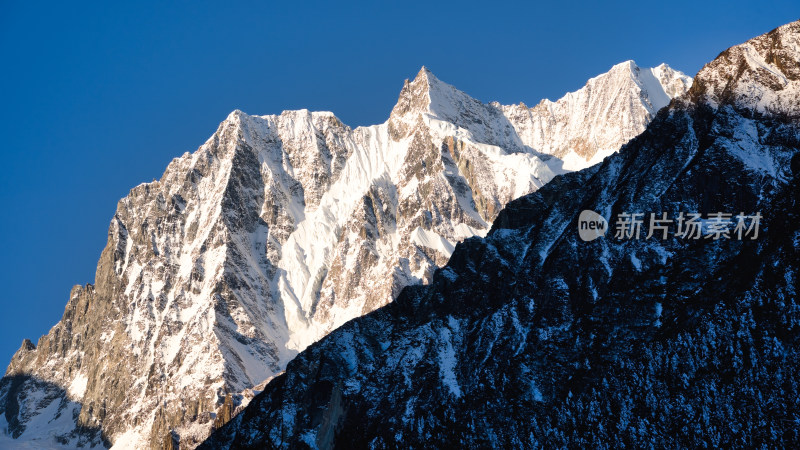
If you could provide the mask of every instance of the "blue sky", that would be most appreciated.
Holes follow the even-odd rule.
[[[3,0],[0,4],[0,147],[2,155],[0,242],[3,251],[0,260],[0,365],[5,366],[24,337],[35,341],[60,319],[72,285],[90,283],[118,200],[139,183],[159,178],[170,160],[201,145],[230,111],[237,108],[252,114],[272,114],[288,109],[332,110],[349,126],[376,124],[386,120],[405,78],[413,77],[423,64],[441,78],[483,101],[536,104],[543,97],[555,99],[622,60],[633,59],[643,67],[665,62],[692,75],[725,48],[800,17],[797,1],[771,2],[740,1],[600,2],[442,2],[431,6],[421,2],[378,2],[363,4],[336,2],[238,2],[234,5],[201,1],[158,4],[35,2]]]

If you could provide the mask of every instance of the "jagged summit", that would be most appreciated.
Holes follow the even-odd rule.
[[[415,78],[415,80],[420,79],[420,77],[423,77],[429,80],[438,80],[432,72],[427,67],[423,65],[420,69]]]
[[[412,113],[426,113],[434,115],[444,120],[454,119],[456,115],[453,110],[459,108],[461,104],[482,103],[462,91],[436,77],[427,67],[423,66],[412,81],[406,80],[398,98],[398,102],[393,111],[393,115],[402,116]]]
[[[406,79],[398,98],[398,101],[393,109],[391,117],[399,120],[403,120],[413,122],[416,118],[416,114],[424,113],[435,114],[434,105],[442,103],[441,97],[453,97],[452,92],[458,92],[457,96],[466,97],[470,96],[456,89],[452,86],[439,80],[431,71],[424,66],[422,66],[415,78],[410,81]]]

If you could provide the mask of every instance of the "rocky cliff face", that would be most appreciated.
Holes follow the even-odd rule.
[[[27,341],[14,357],[0,385],[0,414],[8,423],[1,429],[12,438],[69,445],[114,443],[115,448],[192,448],[258,393],[256,386],[280,372],[297,353],[341,324],[392,301],[404,286],[429,282],[435,268],[447,262],[457,242],[484,233],[508,201],[535,190],[566,169],[562,156],[579,153],[582,165],[640,132],[659,106],[688,87],[688,78],[667,68],[641,69],[625,62],[544,110],[484,104],[438,80],[424,67],[413,81],[406,83],[387,123],[352,130],[328,112],[290,111],[271,116],[251,116],[235,110],[203,146],[172,161],[160,180],[135,187],[118,205],[93,285],[74,287],[62,320],[35,345]],[[574,143],[607,133],[615,135],[598,146],[574,148]],[[572,112],[580,108],[606,112],[581,125]],[[42,435],[38,426],[59,422],[65,426]],[[537,147],[551,136],[558,136],[559,144]],[[664,75],[653,83],[652,74]]]
[[[797,424],[800,419],[800,309],[797,290],[800,265],[800,72],[800,22],[794,22],[726,51],[700,71],[690,92],[660,111],[648,129],[598,166],[557,177],[537,192],[511,202],[499,214],[486,238],[473,237],[458,244],[448,264],[435,272],[429,285],[406,287],[395,302],[344,325],[299,354],[244,411],[210,438],[202,448],[318,447],[323,448],[420,448],[461,446],[469,448],[608,447],[796,447],[800,441]],[[668,225],[667,236],[616,237],[622,213],[664,213],[675,222]],[[579,238],[579,215],[584,209],[599,212],[613,228],[603,237],[587,242]],[[699,238],[679,236],[676,219],[682,214],[701,213]],[[739,215],[761,216],[759,234],[735,235]],[[731,213],[727,237],[714,239],[716,226],[709,217],[717,212]]]

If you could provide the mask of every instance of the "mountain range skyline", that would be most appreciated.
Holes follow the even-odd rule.
[[[0,224],[5,259],[0,260],[0,282],[7,288],[0,316],[0,349],[15,348],[0,385],[0,447],[154,449],[365,446],[503,446],[642,445],[721,446],[800,442],[790,423],[798,421],[797,290],[800,236],[796,221],[800,174],[800,21],[774,20],[793,8],[790,4],[760,9],[699,7],[673,15],[676,5],[588,5],[575,15],[567,6],[472,8],[327,5],[305,11],[285,6],[163,8],[158,15],[122,7],[37,10],[15,3],[8,6],[10,26],[0,31],[0,54],[20,64],[0,77],[9,100],[2,109],[7,169],[0,191],[8,215]],[[658,211],[672,218],[699,212],[698,239],[643,239],[607,232],[623,218]],[[721,210],[760,221],[753,239],[708,239]],[[391,112],[379,113],[388,72],[413,63],[419,70],[394,85]],[[231,103],[201,146],[177,144],[207,125],[207,115]],[[628,52],[563,92],[551,93],[620,52]],[[726,39],[696,72],[681,72],[721,38]],[[606,235],[578,232],[578,212]],[[159,173],[124,186],[162,160]],[[87,259],[94,265],[88,277],[64,280],[86,271]],[[771,20],[766,29],[736,37]],[[21,29],[21,18],[41,18]],[[100,206],[114,198],[117,212]],[[102,252],[90,244],[105,236]]]
[[[281,372],[295,355],[343,323],[391,302],[407,286],[429,282],[434,270],[447,262],[455,246],[466,238],[483,235],[507,202],[540,188],[556,176],[593,165],[639,134],[663,107],[690,88],[691,78],[664,65],[646,69],[628,60],[587,81],[584,87],[553,102],[544,99],[535,106],[485,104],[439,79],[424,66],[413,80],[405,80],[389,119],[377,126],[350,128],[330,112],[285,111],[279,115],[252,116],[236,109],[197,151],[174,158],[158,181],[137,185],[118,205],[93,283],[72,288],[63,319],[36,343],[25,340],[7,370],[6,411],[20,411],[8,421],[9,432],[23,441],[46,439],[48,431],[37,424],[60,423],[48,433],[72,445],[111,442],[120,448],[158,447],[172,436],[188,449],[202,441],[219,424],[215,417],[243,409],[261,385]],[[63,407],[79,412],[75,431],[61,420]]]
[[[237,108],[260,115],[298,108],[333,111],[351,126],[374,124],[390,110],[399,83],[423,65],[480,100],[530,104],[577,89],[588,79],[629,58],[649,67],[665,62],[690,75],[729,43],[745,40],[793,18],[792,2],[774,2],[767,8],[749,8],[744,5],[715,8],[673,4],[646,11],[632,4],[598,8],[590,3],[573,9],[555,5],[532,10],[517,4],[518,13],[510,16],[504,8],[479,12],[468,4],[436,6],[433,10],[418,13],[406,8],[375,9],[350,6],[309,14],[290,9],[248,11],[245,7],[214,10],[203,4],[191,12],[174,6],[158,13],[88,5],[72,9],[53,4],[44,9],[13,2],[5,4],[0,26],[0,51],[6,60],[15,61],[14,69],[0,74],[5,95],[0,130],[6,138],[2,153],[9,169],[0,186],[0,202],[26,219],[4,221],[0,226],[5,257],[0,268],[0,282],[7,287],[6,314],[0,318],[0,355],[10,358],[22,336],[35,337],[46,333],[63,312],[62,298],[70,286],[91,280],[113,205],[134,186],[157,177],[170,159],[197,146],[227,113]],[[341,49],[383,48],[381,64],[363,63],[358,51],[342,50],[328,58],[316,43],[322,35]],[[459,23],[506,24],[498,33],[462,33]],[[315,58],[336,69],[323,76],[313,68]],[[457,10],[461,21],[436,21],[436,15]],[[327,19],[341,15],[349,26],[333,27]],[[42,257],[48,262],[47,281],[42,282]],[[228,81],[235,67],[241,68],[238,82]],[[574,31],[565,35],[559,27],[568,22]],[[455,46],[446,43],[455,35],[461,36]],[[592,52],[575,52],[588,44]],[[558,34],[558,44],[547,44]],[[257,23],[260,16],[269,26]]]
[[[798,272],[800,265],[800,21],[794,21],[725,50],[693,77],[692,87],[660,110],[644,131],[597,165],[558,176],[538,190],[510,202],[499,214],[487,235],[459,242],[447,264],[436,270],[429,284],[406,287],[394,302],[341,326],[297,356],[237,415],[198,448],[451,448],[456,444],[472,448],[722,448],[797,447],[800,411]],[[622,235],[594,241],[578,235],[581,211],[602,211],[608,219],[639,211],[665,211],[673,217],[681,211],[757,211],[765,217],[761,234],[745,240],[716,239],[713,222],[706,221],[703,239],[629,239]]]

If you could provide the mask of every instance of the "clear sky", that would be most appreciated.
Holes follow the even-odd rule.
[[[95,269],[117,201],[137,184],[159,178],[170,160],[203,144],[229,112],[237,108],[252,114],[273,114],[289,109],[331,110],[350,126],[380,123],[387,119],[405,78],[412,78],[423,64],[441,79],[484,101],[536,104],[541,98],[557,98],[619,62],[633,58],[641,67],[665,63],[692,75],[724,49],[800,17],[798,0],[778,2],[736,1],[538,2],[373,2],[362,4],[339,2],[237,2],[113,2],[91,3],[2,0],[0,4],[0,149],[2,153],[0,244],[0,366],[5,367],[24,337],[35,341],[60,319],[72,285],[93,282]]]

